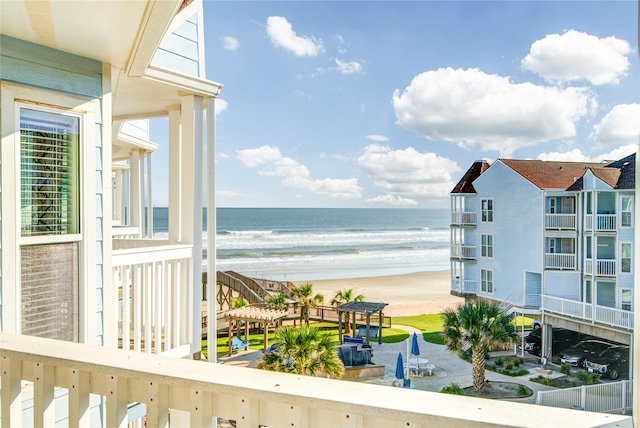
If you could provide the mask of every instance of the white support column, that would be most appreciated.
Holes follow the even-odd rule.
[[[182,187],[181,160],[182,155],[181,146],[182,131],[180,106],[176,106],[169,110],[169,162],[168,169],[169,173],[168,188],[168,229],[169,243],[173,244],[181,242],[181,191]]]
[[[181,192],[182,196],[182,242],[186,244],[193,243],[193,262],[191,267],[190,308],[191,331],[189,340],[192,354],[201,351],[201,323],[202,289],[201,285],[202,271],[202,234],[203,152],[203,119],[202,98],[195,96],[183,96],[182,101],[182,163],[183,179]]]
[[[122,173],[120,169],[116,169],[113,173],[112,181],[112,186],[113,186],[111,194],[113,202],[112,220],[116,224],[122,224],[121,216],[122,204]]]
[[[208,98],[206,113],[206,138],[207,160],[206,180],[207,202],[207,270],[208,274],[207,285],[207,314],[208,324],[207,337],[211,339],[213,344],[217,338],[217,322],[216,279],[217,274],[216,261],[216,221],[215,184],[215,98]],[[208,352],[208,361],[216,363],[216,352]]]
[[[131,225],[139,228],[138,237],[142,237],[143,218],[142,211],[142,187],[143,183],[142,174],[142,163],[139,151],[134,149],[132,152],[130,170],[131,206]]]
[[[146,184],[147,224],[148,228],[146,238],[153,238],[153,204],[152,177],[152,164],[151,159],[152,153],[150,152],[145,153],[146,167]]]

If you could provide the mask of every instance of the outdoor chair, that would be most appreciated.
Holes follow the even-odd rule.
[[[370,340],[377,339],[378,339],[379,329],[376,327],[370,327],[369,332],[369,336]],[[358,332],[355,337],[361,337],[366,340],[366,327],[359,327]]]
[[[249,344],[250,344],[249,340],[243,340],[236,336],[232,340],[232,350],[235,351],[244,348],[248,348]]]

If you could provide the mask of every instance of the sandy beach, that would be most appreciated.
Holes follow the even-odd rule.
[[[367,302],[382,302],[390,304],[384,310],[385,316],[418,315],[439,313],[450,307],[454,307],[465,302],[463,298],[455,297],[450,294],[450,271],[437,271],[435,272],[422,272],[409,274],[386,276],[342,279],[320,280],[309,281],[313,284],[314,293],[324,294],[326,305],[332,299],[337,291],[343,289],[354,289],[354,295],[362,294]]]

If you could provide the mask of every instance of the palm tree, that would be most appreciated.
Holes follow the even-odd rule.
[[[364,300],[364,296],[362,295],[353,296],[355,290],[351,289],[344,289],[336,292],[334,297],[330,303],[333,306],[337,306],[353,301],[360,302]],[[345,325],[345,334],[350,335],[350,313],[347,313],[347,321]]]
[[[472,365],[473,387],[474,391],[479,392],[485,388],[485,354],[496,346],[505,344],[517,339],[516,329],[512,323],[513,314],[507,315],[494,303],[490,303],[483,300],[477,300],[447,310],[443,313],[444,323],[444,340],[448,349],[453,352],[458,352],[468,345],[472,356]]]
[[[282,293],[277,293],[273,295],[267,296],[266,301],[267,306],[272,309],[279,310],[283,310],[287,308],[286,296]]]
[[[298,328],[287,326],[277,330],[274,341],[277,347],[275,351],[267,354],[257,363],[257,368],[281,372],[295,373],[300,375],[341,377],[344,372],[344,366],[335,349],[336,343],[328,334],[322,334],[318,328],[303,325]]]
[[[319,294],[313,295],[313,285],[310,283],[306,283],[294,288],[293,289],[290,294],[291,298],[297,301],[293,304],[301,307],[301,320],[304,320],[307,326],[309,323],[309,310],[316,307],[320,303],[324,302],[324,296]]]

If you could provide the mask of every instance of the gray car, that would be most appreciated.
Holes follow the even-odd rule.
[[[590,339],[588,340],[584,340],[569,348],[565,349],[559,353],[559,360],[563,363],[569,364],[569,365],[580,368],[584,367],[584,362],[586,358],[598,355],[603,351],[616,345],[600,340],[594,339]]]

